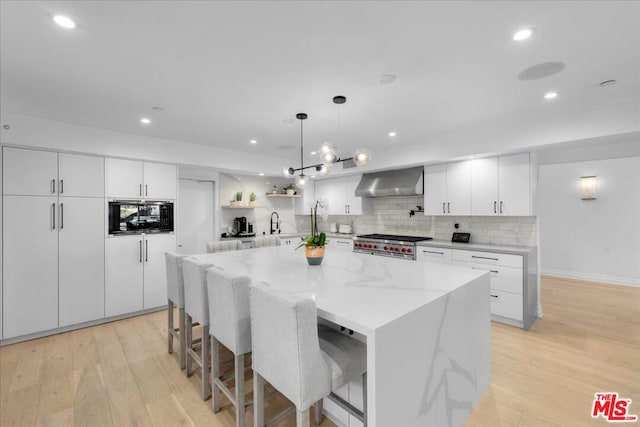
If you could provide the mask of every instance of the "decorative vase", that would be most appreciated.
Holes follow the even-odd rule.
[[[305,255],[309,265],[320,265],[322,262],[325,250],[324,246],[319,246],[313,247],[309,246],[305,246]]]
[[[287,195],[289,196],[293,196],[295,194],[295,190],[291,189],[287,189],[286,192]]]

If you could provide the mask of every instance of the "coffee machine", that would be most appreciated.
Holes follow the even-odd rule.
[[[233,222],[233,227],[236,234],[237,235],[242,235],[247,233],[247,221],[246,217],[236,217]]]

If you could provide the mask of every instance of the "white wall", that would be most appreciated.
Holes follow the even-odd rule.
[[[640,286],[640,156],[621,158],[541,165],[539,171],[539,212],[541,265],[542,273],[589,280]],[[597,198],[593,200],[580,200],[580,176],[597,176]]]

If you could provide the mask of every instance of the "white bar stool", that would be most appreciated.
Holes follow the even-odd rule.
[[[212,264],[203,262],[191,257],[185,257],[183,260],[183,266],[185,306],[186,356],[186,376],[189,377],[193,374],[192,367],[192,362],[195,362],[201,368],[202,380],[202,387],[201,392],[203,400],[208,400],[211,391],[209,381],[209,316],[206,277],[206,269],[212,266]],[[201,356],[198,355],[194,346],[192,334],[194,323],[200,324],[202,329],[201,348]]]
[[[167,307],[168,321],[168,353],[173,353],[173,341],[175,337],[179,344],[179,363],[180,369],[185,369],[186,363],[185,313],[183,271],[182,267],[184,255],[172,252],[165,252],[166,265],[167,297],[168,303]],[[179,312],[179,324],[178,329],[174,328],[174,308],[177,307]]]
[[[231,239],[227,240],[207,242],[207,253],[211,253],[231,251],[239,250],[243,249],[242,242],[236,239]]]
[[[281,240],[279,236],[271,235],[267,235],[269,236],[259,236],[255,238],[254,243],[254,247],[256,248],[276,246],[281,246]]]
[[[235,407],[236,427],[245,427],[245,408],[249,405],[245,403],[244,385],[245,355],[251,352],[251,333],[249,299],[249,289],[250,279],[246,276],[240,276],[227,273],[216,267],[212,267],[207,270],[208,304],[209,302],[211,344],[212,390],[213,394],[212,405],[213,411],[217,413],[220,409],[220,392],[223,392]],[[234,366],[235,394],[226,386],[220,372],[220,342],[234,354]]]
[[[294,294],[276,290],[265,283],[255,283],[250,286],[250,311],[252,338],[252,356],[254,399],[254,427],[264,426],[264,381],[267,381],[295,405],[297,427],[306,427],[310,426],[309,407],[325,397],[330,398],[366,425],[366,345],[329,328],[318,328],[316,305],[311,299],[303,299]],[[363,411],[359,410],[332,392],[360,376],[363,376]],[[316,410],[316,422],[320,421],[320,414]]]

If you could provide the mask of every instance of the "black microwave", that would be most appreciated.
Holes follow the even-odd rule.
[[[145,201],[115,200],[108,202],[109,234],[129,234],[152,233],[165,233],[174,231],[174,203],[166,201]]]

